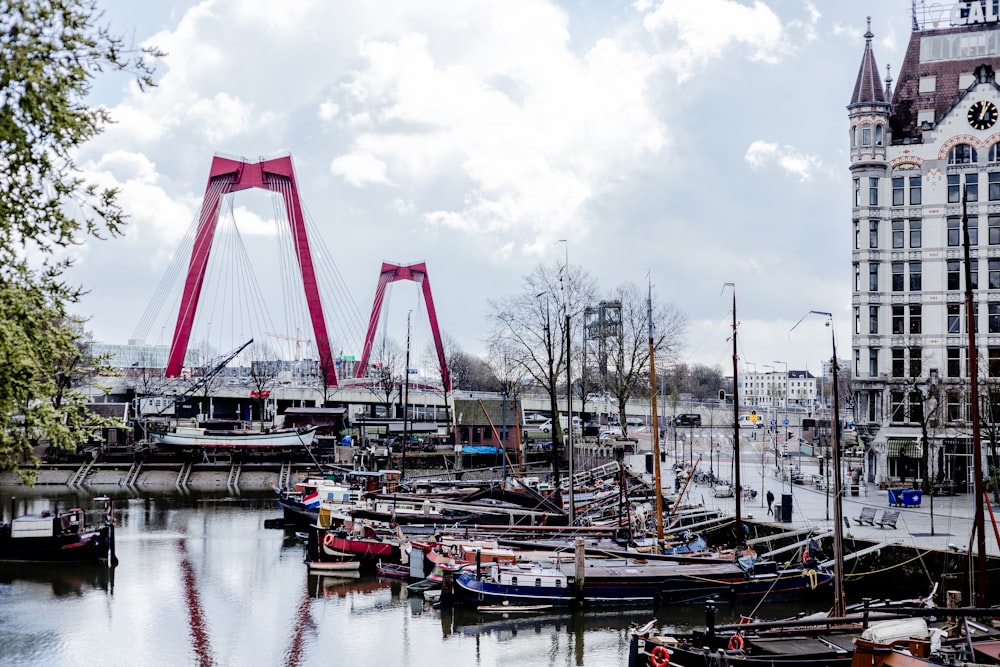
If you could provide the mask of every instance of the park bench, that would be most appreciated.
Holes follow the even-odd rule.
[[[874,526],[877,512],[877,508],[870,506],[863,507],[859,516],[854,519],[859,525],[868,524],[866,525]]]
[[[900,512],[899,510],[885,510],[880,520],[874,522],[883,528],[891,528],[895,529]]]

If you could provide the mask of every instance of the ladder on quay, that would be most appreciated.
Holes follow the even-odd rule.
[[[176,486],[182,489],[186,487],[192,473],[193,465],[193,461],[186,461],[182,466],[178,474],[176,481]]]
[[[133,487],[141,471],[142,465],[142,460],[136,460],[132,465],[124,481],[124,486],[129,487]]]
[[[620,469],[618,461],[613,461],[591,469],[573,473],[573,484],[574,488],[584,485],[586,483],[591,483],[598,480],[607,478],[618,473]]]
[[[283,490],[287,489],[291,475],[291,461],[283,461],[280,469],[278,481],[278,488]]]
[[[84,462],[71,479],[68,485],[72,487],[80,486],[87,477],[97,460],[96,455],[92,455],[92,458],[88,461]]]
[[[233,461],[229,474],[227,485],[228,487],[233,489],[238,488],[239,477],[240,477],[242,467],[242,463]]]

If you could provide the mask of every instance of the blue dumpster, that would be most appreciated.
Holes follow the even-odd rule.
[[[904,488],[890,488],[887,490],[888,504],[892,506],[901,506],[903,503],[903,496]]]
[[[902,503],[904,507],[920,506],[922,498],[922,491],[919,489],[907,489],[902,491]]]

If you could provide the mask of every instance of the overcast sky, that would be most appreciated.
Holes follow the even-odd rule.
[[[540,262],[585,266],[604,289],[651,280],[656,298],[674,304],[691,319],[681,359],[731,369],[731,294],[722,285],[736,283],[740,357],[760,369],[776,360],[816,373],[831,349],[823,318],[810,318],[789,332],[810,309],[834,312],[839,356],[850,357],[851,231],[847,111],[863,51],[866,16],[871,13],[878,67],[897,70],[910,33],[910,0],[811,2],[796,0],[477,1],[385,0],[366,2],[219,0],[138,3],[133,0],[100,0],[113,31],[167,52],[158,67],[158,87],[142,94],[122,75],[104,76],[90,98],[109,107],[116,124],[84,150],[80,162],[97,182],[118,186],[131,221],[126,237],[79,247],[73,277],[91,291],[80,306],[97,340],[123,343],[132,337],[203,197],[211,159],[216,152],[253,158],[292,154],[301,196],[366,324],[382,262],[427,263],[441,327],[467,351],[482,354],[489,325],[487,300],[520,291],[522,277]],[[233,214],[255,266],[271,264],[272,207],[249,195],[236,195]],[[405,310],[424,318],[413,288],[396,288],[392,301],[404,309],[391,326],[405,331]],[[169,342],[172,322],[146,335],[150,342]],[[359,353],[361,341],[338,341],[345,354]]]

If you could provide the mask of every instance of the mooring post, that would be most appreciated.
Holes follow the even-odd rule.
[[[575,590],[578,604],[583,607],[584,599],[585,565],[585,540],[581,537],[577,537],[574,544],[575,550]]]

